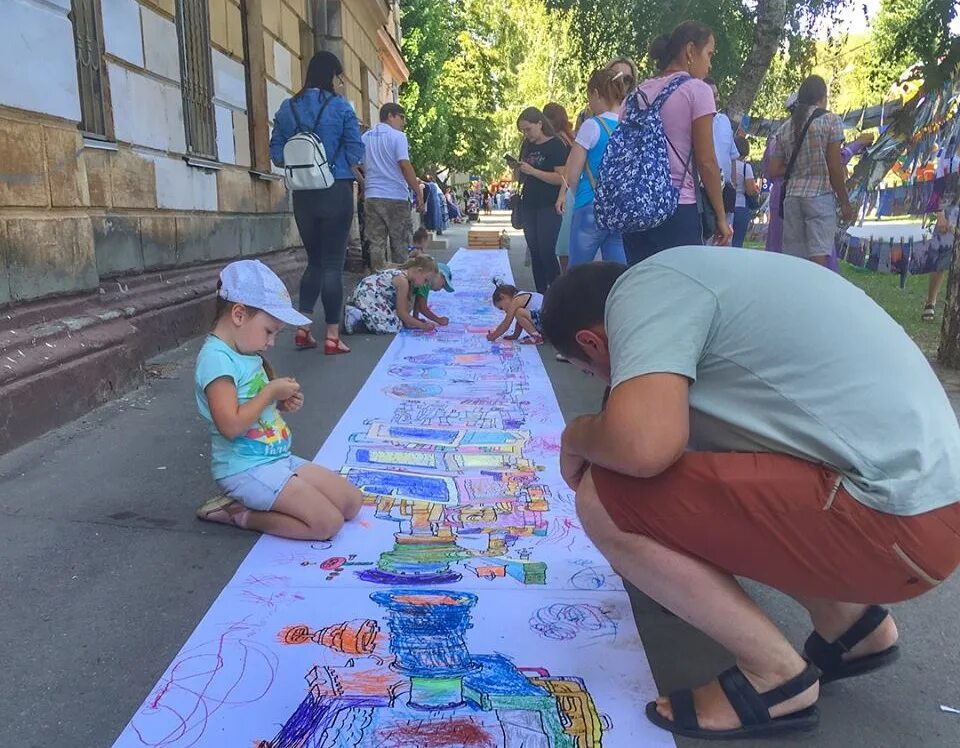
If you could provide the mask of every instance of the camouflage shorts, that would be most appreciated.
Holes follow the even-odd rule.
[[[410,206],[409,201],[381,198],[366,198],[364,203],[365,207],[365,239],[369,244],[371,270],[376,271],[384,268],[388,262],[399,264],[406,261],[408,249],[412,242],[413,231]]]

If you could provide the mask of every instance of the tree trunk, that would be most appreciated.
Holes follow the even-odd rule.
[[[943,365],[950,368],[960,369],[960,222],[955,230],[953,246],[953,257],[951,269],[947,281],[947,289],[944,315],[941,330],[941,338],[938,353],[938,361]]]
[[[733,123],[739,123],[743,115],[749,111],[784,34],[786,19],[786,0],[757,0],[756,23],[753,39],[753,45],[742,67],[734,90],[727,103],[726,111]]]

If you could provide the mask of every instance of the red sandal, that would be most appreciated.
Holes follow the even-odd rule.
[[[294,339],[294,345],[297,350],[307,350],[317,348],[318,344],[317,340],[313,337],[309,330],[303,328],[299,328],[296,333]]]
[[[324,351],[325,355],[336,355],[350,353],[351,349],[345,345],[339,337],[326,337],[324,345]]]

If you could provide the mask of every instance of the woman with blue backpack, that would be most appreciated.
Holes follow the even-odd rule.
[[[622,239],[619,232],[601,228],[597,225],[594,208],[596,176],[611,135],[618,125],[620,106],[631,83],[624,74],[609,68],[595,70],[587,84],[587,97],[592,116],[584,121],[578,132],[566,164],[565,178],[570,192],[574,194],[569,253],[569,267],[593,260],[599,249],[603,260],[624,263],[625,257]],[[558,213],[568,209],[563,190],[558,198],[556,208]]]
[[[713,144],[713,119],[717,109],[713,92],[703,80],[709,73],[715,48],[714,34],[708,26],[696,21],[684,21],[669,34],[660,35],[652,42],[648,53],[660,74],[641,83],[634,94],[627,98],[617,130],[602,161],[596,201],[598,225],[622,231],[627,262],[632,265],[668,248],[702,243],[698,182],[717,216],[713,242],[726,246],[733,235],[724,210],[720,171]]]
[[[341,61],[332,52],[320,51],[310,60],[303,88],[291,98],[284,100],[276,113],[270,143],[271,161],[286,170],[288,188],[292,191],[295,220],[308,257],[308,263],[301,280],[298,309],[303,315],[312,316],[318,296],[322,299],[326,325],[324,352],[329,355],[348,353],[350,349],[340,340],[339,329],[343,305],[343,272],[350,229],[354,212],[353,196],[355,176],[364,155],[359,123],[351,104],[341,95],[345,85]],[[307,325],[297,329],[293,344],[299,349],[315,348],[318,344]]]

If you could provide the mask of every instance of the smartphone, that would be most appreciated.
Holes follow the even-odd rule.
[[[508,153],[504,155],[504,159],[506,163],[512,167],[520,164],[519,160],[510,154]]]

